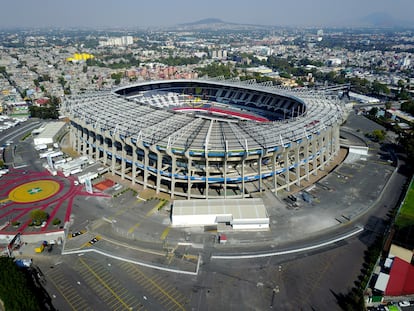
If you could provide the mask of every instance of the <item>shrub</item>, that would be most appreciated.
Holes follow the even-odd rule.
[[[53,225],[59,225],[61,222],[62,221],[58,218],[54,218],[52,222]]]

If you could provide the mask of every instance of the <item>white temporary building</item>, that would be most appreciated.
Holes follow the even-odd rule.
[[[376,282],[374,286],[375,289],[380,291],[385,292],[386,288],[387,287],[390,276],[388,274],[381,272],[380,273]]]
[[[224,199],[202,200],[178,200],[174,201],[172,211],[172,226],[205,226],[223,224],[227,224],[232,226],[236,230],[250,229],[263,230],[269,229],[269,218],[262,199],[257,198],[251,199]]]
[[[51,122],[47,124],[46,125],[41,132],[36,136],[34,136],[34,145],[51,145],[56,142],[56,140],[62,133],[66,124],[65,122]]]

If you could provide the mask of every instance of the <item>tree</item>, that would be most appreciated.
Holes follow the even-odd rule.
[[[47,220],[48,216],[48,214],[44,211],[39,209],[35,209],[30,212],[30,216],[32,221],[33,222],[37,225],[40,225],[42,222]]]
[[[405,112],[410,113],[412,115],[414,115],[414,101],[410,100],[408,100],[404,102],[401,105],[401,110]]]
[[[41,310],[44,303],[42,303],[42,294],[38,288],[33,284],[33,280],[30,274],[26,271],[20,270],[14,262],[12,258],[4,257],[0,257],[0,298],[4,304],[4,310]]]
[[[407,155],[407,160],[406,162],[411,164],[414,163],[414,132],[412,131],[410,132],[401,134],[403,135],[399,137],[399,143],[405,151]],[[410,168],[413,169],[413,167]]]
[[[378,112],[378,108],[376,107],[372,107],[370,111],[369,110],[369,115],[372,117],[376,117],[376,116]]]
[[[58,79],[59,84],[63,87],[65,86],[66,82],[65,78],[62,76],[61,75]]]
[[[390,91],[386,85],[381,83],[376,80],[373,83],[372,81],[371,89],[372,93],[378,95],[385,94],[389,94],[390,92]]]
[[[372,131],[371,136],[374,140],[380,142],[384,141],[386,134],[384,130],[381,130],[377,129]]]
[[[387,102],[386,104],[385,102],[385,107],[387,110],[391,108],[392,107],[392,103],[391,102]]]

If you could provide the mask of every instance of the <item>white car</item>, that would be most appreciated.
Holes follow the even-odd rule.
[[[407,307],[411,305],[409,301],[401,301],[397,303],[399,304],[398,305],[401,307]]]

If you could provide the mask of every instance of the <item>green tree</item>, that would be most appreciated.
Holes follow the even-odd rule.
[[[373,94],[379,95],[384,94],[389,94],[390,92],[390,91],[386,85],[375,80],[376,81],[372,82],[371,89]]]
[[[378,108],[376,107],[372,107],[369,112],[369,115],[372,117],[376,117],[376,116],[378,112]]]
[[[31,220],[36,224],[41,224],[42,222],[47,220],[48,216],[47,212],[44,211],[39,209],[34,209],[36,210],[32,210],[30,213]]]
[[[401,110],[405,112],[409,113],[414,116],[414,101],[412,100],[408,100],[404,102],[401,105]]]
[[[384,141],[386,134],[387,133],[383,130],[382,130],[377,129],[372,131],[371,136],[375,141],[382,142]]]
[[[20,270],[14,262],[12,258],[6,257],[0,257],[0,298],[4,304],[5,310],[12,311],[25,310],[32,311],[41,310],[44,304],[40,301],[42,297],[40,293],[36,293],[36,288],[32,282],[31,276],[23,270]]]
[[[61,75],[58,79],[59,84],[63,87],[65,86],[66,82],[65,78],[62,76]]]
[[[403,134],[399,137],[399,143],[407,154],[407,159],[406,164],[407,162],[410,166],[410,170],[414,170],[414,131],[410,131],[410,132],[401,133]]]

